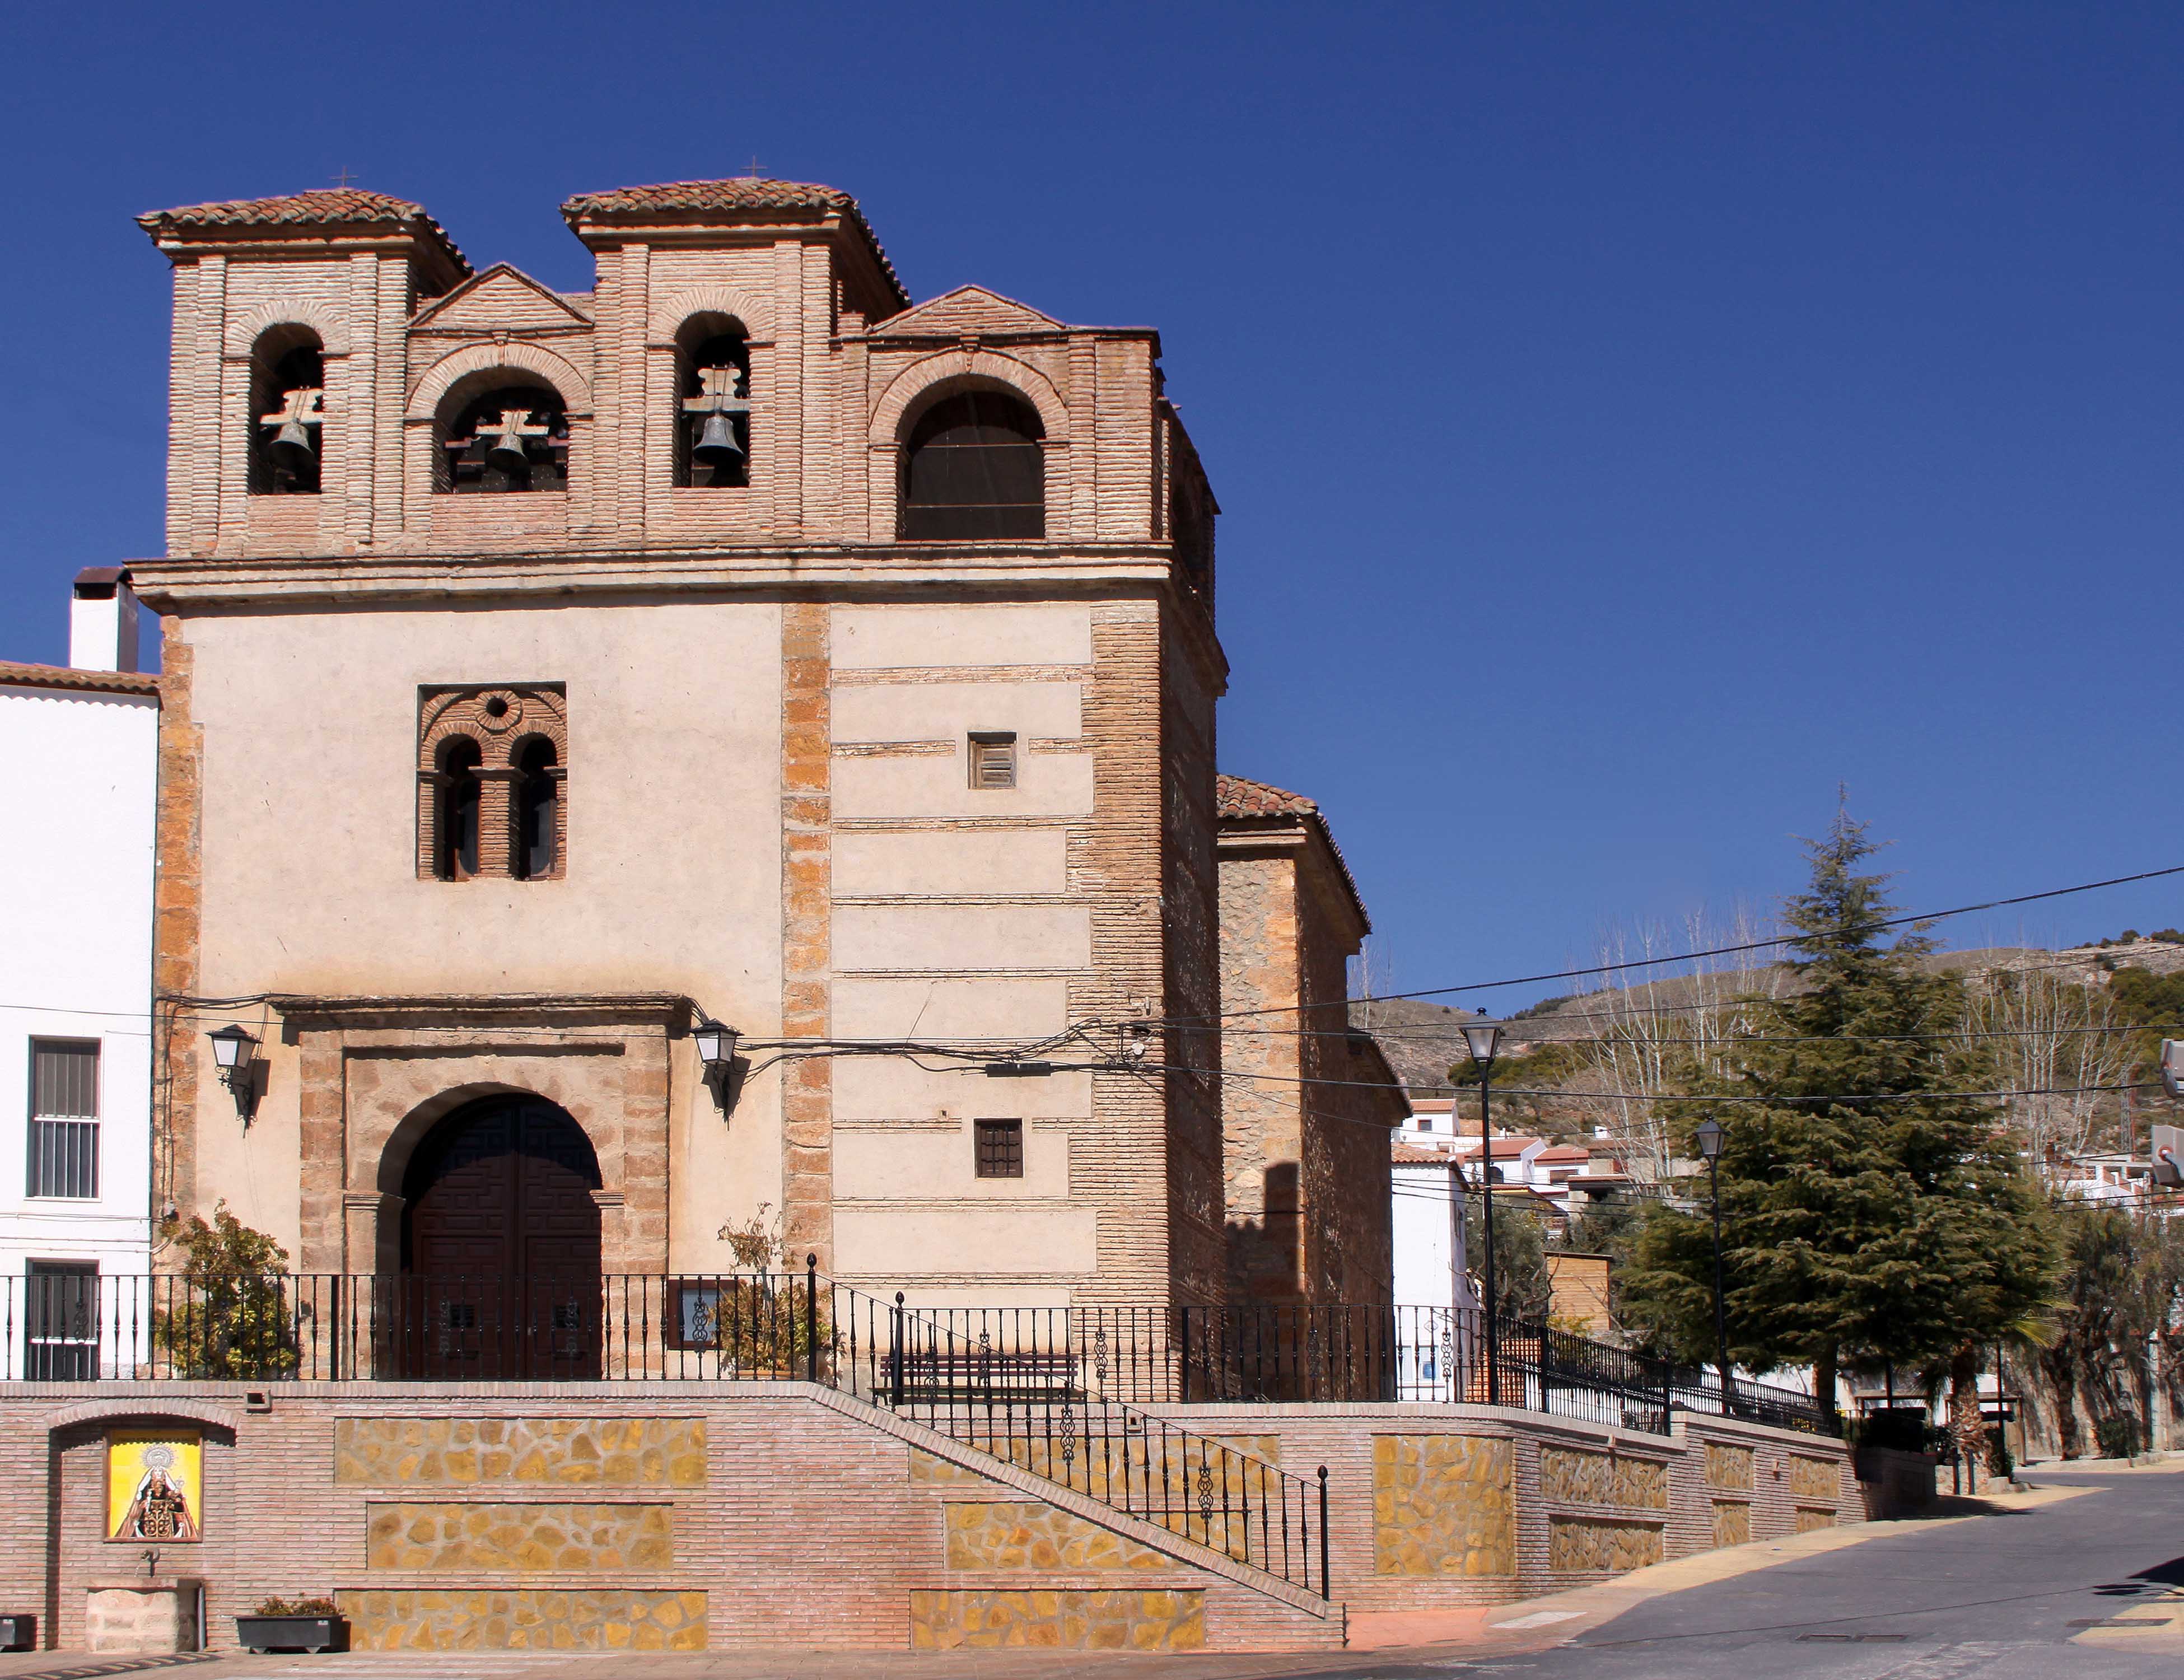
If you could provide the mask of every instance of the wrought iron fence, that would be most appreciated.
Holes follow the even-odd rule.
[[[1327,1471],[1308,1481],[1240,1449],[1148,1413],[1108,1390],[1109,1382],[1152,1388],[1151,1366],[1163,1357],[1155,1332],[1166,1314],[1092,1315],[1089,1338],[1080,1338],[1067,1310],[914,1308],[899,1293],[890,1305],[836,1285],[833,1294],[854,1332],[846,1347],[878,1354],[861,1378],[877,1399],[946,1436],[1328,1598]],[[854,1328],[881,1325],[888,1327],[884,1351],[869,1332],[859,1344]]]
[[[593,1380],[811,1379],[899,1407],[1070,1405],[1081,1425],[1084,1403],[1128,1406],[1231,1401],[1489,1403],[1635,1428],[1663,1429],[1673,1410],[1726,1416],[1808,1432],[1828,1432],[1835,1423],[1809,1395],[1743,1380],[1733,1382],[1551,1327],[1504,1317],[1490,1338],[1477,1310],[1378,1305],[987,1308],[894,1303],[833,1282],[809,1266],[800,1271],[556,1277],[297,1275],[210,1278],[77,1275],[0,1278],[0,1378],[60,1381],[93,1378]]]

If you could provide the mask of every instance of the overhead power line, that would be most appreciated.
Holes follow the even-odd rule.
[[[1710,948],[1524,976],[1378,995],[1371,1002],[1409,1000],[1638,970],[1805,943],[1824,943],[1897,927],[1925,924],[1952,917],[2184,874],[2184,864],[2117,877],[1955,907],[1868,921],[1821,934],[1791,934]],[[1271,1006],[1203,1015],[1165,1018],[1152,1024],[1177,1026],[1333,1007],[1331,1003]],[[1365,1002],[1365,999],[1346,999],[1345,1003]]]

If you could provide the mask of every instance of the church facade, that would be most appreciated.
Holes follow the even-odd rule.
[[[1238,1242],[1224,1159],[1215,726],[1226,667],[1215,631],[1214,499],[1163,383],[1153,331],[1069,325],[974,286],[913,306],[854,199],[822,186],[730,180],[579,195],[561,213],[596,262],[592,290],[562,294],[504,264],[477,271],[419,205],[351,189],[171,209],[142,220],[175,272],[167,555],[131,567],[165,631],[156,965],[154,1207],[183,1220],[224,1203],[314,1274],[717,1273],[756,1237],[848,1283],[983,1303],[1217,1303],[1233,1296]],[[1385,1289],[1385,1143],[1354,1199],[1381,1211],[1342,1288]]]

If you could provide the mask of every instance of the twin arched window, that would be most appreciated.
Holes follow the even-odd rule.
[[[904,453],[900,532],[904,538],[936,540],[1040,538],[1045,536],[1044,429],[1035,409],[1018,397],[990,389],[976,389],[943,398],[921,414],[911,430]]]
[[[419,877],[457,882],[481,876],[538,882],[563,875],[566,845],[565,693],[559,684],[427,689],[421,697],[419,760]]]

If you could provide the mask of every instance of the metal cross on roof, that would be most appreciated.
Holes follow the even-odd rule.
[[[733,365],[699,369],[702,392],[699,396],[684,399],[682,405],[686,412],[694,414],[748,414],[751,406],[748,399],[735,395],[735,385],[741,376],[740,370]]]
[[[278,427],[291,424],[315,426],[322,423],[322,389],[300,387],[287,392],[281,411],[261,416],[261,424],[268,427]]]

